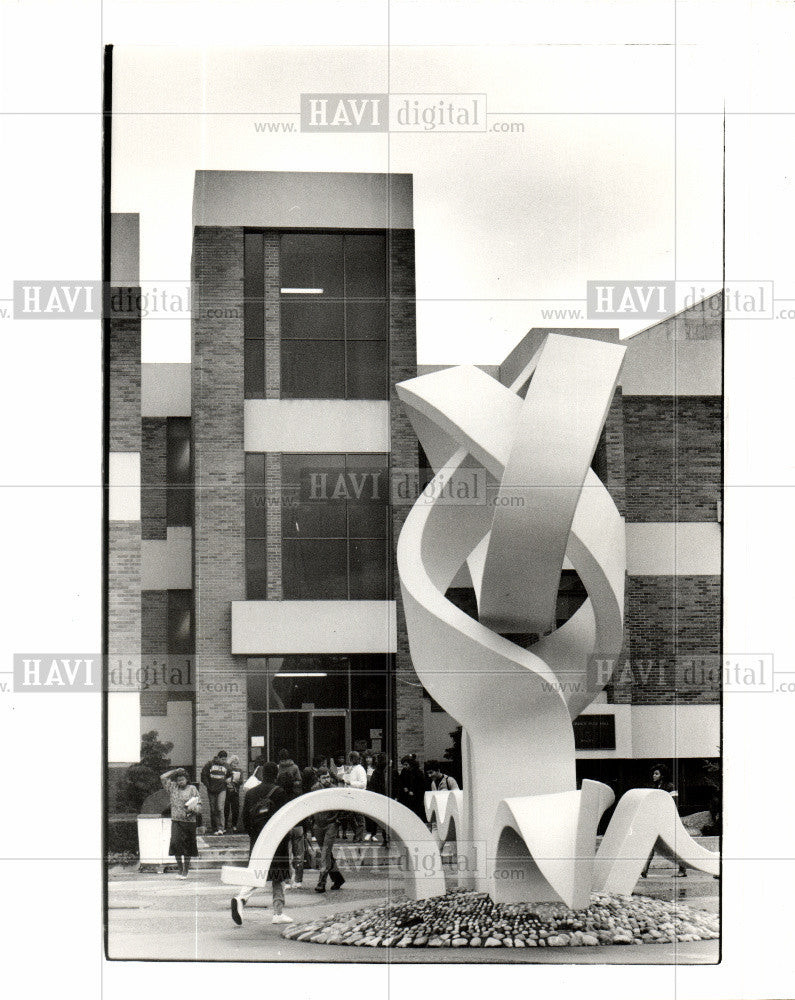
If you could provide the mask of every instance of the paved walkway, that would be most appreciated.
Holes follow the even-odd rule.
[[[417,963],[438,962],[645,964],[705,964],[718,962],[718,941],[672,944],[512,951],[508,949],[390,949],[329,946],[286,940],[279,936],[283,926],[271,924],[270,887],[255,894],[246,909],[243,927],[233,924],[228,907],[233,888],[221,884],[219,870],[193,872],[185,882],[172,873],[147,874],[131,869],[114,869],[109,875],[108,957],[116,959],[170,959],[252,961]],[[299,922],[384,902],[390,894],[402,895],[402,880],[383,873],[361,871],[345,875],[348,879],[342,891],[320,896],[313,891],[314,873],[309,872],[308,889],[287,891],[287,912]],[[666,899],[677,899],[694,907],[718,911],[718,881],[691,871],[687,879],[673,878],[673,867],[653,867],[650,878],[639,882],[635,892]]]

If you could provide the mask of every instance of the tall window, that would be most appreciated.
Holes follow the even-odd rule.
[[[182,654],[187,655],[194,653],[194,639],[192,613],[192,592],[181,590],[168,590],[167,595],[167,651],[169,655]]]
[[[388,397],[388,307],[386,241],[385,233],[283,233],[279,240],[279,301],[281,338],[281,397],[286,398],[346,399],[384,399]],[[265,275],[263,234],[251,233],[245,236],[244,296],[245,356],[245,396],[255,398],[264,396],[265,336]]]
[[[166,437],[166,474],[167,486],[166,517],[168,526],[191,526],[193,522],[193,500],[190,425],[190,418],[168,418]]]
[[[247,598],[251,600],[267,599],[267,554],[266,531],[266,511],[267,497],[265,483],[265,454],[245,454],[245,513],[246,547],[245,553],[246,567]]]

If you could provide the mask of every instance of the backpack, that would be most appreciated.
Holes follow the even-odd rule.
[[[257,802],[250,813],[250,819],[252,824],[261,828],[268,820],[271,814],[273,804],[271,800],[271,795],[280,787],[275,784],[266,797]]]

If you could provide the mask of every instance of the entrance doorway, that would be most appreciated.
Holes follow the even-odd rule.
[[[293,759],[302,767],[312,764],[316,758],[344,755],[350,744],[350,713],[345,710],[301,710],[297,711],[274,711],[270,713],[269,738],[267,743],[270,760],[277,760],[280,749],[286,749],[293,755]]]

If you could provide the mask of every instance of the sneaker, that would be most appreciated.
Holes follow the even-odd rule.
[[[326,887],[325,883],[319,883],[315,888],[315,892],[320,893],[325,893],[326,891]]]
[[[242,925],[242,910],[245,902],[237,897],[232,897],[231,902],[231,915],[234,922],[238,926]]]
[[[183,880],[187,880],[187,875],[180,872],[177,872],[177,877]]]
[[[284,913],[279,914],[274,914],[272,918],[272,923],[275,924],[289,923],[293,922],[293,918]]]

